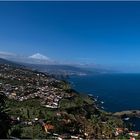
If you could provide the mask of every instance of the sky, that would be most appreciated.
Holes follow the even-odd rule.
[[[109,2],[111,1],[105,2],[67,2],[62,1],[60,2],[0,2],[0,51],[5,52],[13,53],[23,55],[30,56],[37,53],[42,54],[48,58],[61,62],[85,64],[98,65],[105,67],[113,68],[118,70],[136,72],[140,72],[140,2]]]

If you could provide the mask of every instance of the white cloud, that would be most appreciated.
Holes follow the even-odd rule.
[[[46,56],[39,53],[35,53],[37,54],[32,54],[34,55],[27,57],[29,58],[42,60],[47,60],[47,61],[51,59]]]

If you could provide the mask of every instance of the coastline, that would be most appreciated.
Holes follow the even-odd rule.
[[[102,75],[98,75],[78,76],[71,76],[67,79],[66,79],[70,84],[72,88],[83,94],[91,94],[96,97],[98,96],[99,98],[99,100],[104,101],[104,104],[105,110],[112,112],[120,112],[126,110],[138,110],[140,109],[139,102],[140,98],[139,94],[140,88],[138,83],[140,82],[140,74],[136,75],[136,74],[112,74],[100,74]]]
[[[122,117],[122,116],[125,116],[125,118],[127,118],[128,120],[124,121],[127,122],[127,123],[130,122],[130,123],[133,123],[134,125],[136,125],[136,128],[138,128],[140,132],[140,124],[139,123],[140,123],[140,110],[139,109],[133,108],[132,109],[131,108],[129,109],[129,106],[128,109],[123,109],[122,110],[120,109],[120,110],[115,110],[113,111],[111,110],[112,111],[106,109],[106,104],[108,104],[108,106],[110,106],[112,108],[113,106],[110,104],[111,103],[106,101],[106,100],[104,100],[105,99],[100,97],[100,95],[97,94],[96,91],[95,92],[85,92],[85,89],[87,89],[87,88],[85,88],[83,89],[83,86],[80,85],[82,83],[82,84],[86,82],[85,80],[87,78],[87,76],[71,76],[71,77],[69,77],[69,79],[66,80],[69,81],[71,86],[72,86],[74,89],[76,89],[78,92],[80,92],[81,94],[85,94],[85,95],[92,95],[93,97],[95,97],[94,99],[94,101],[96,101],[100,103],[100,109],[104,110],[113,114],[114,116],[117,116],[117,117]],[[79,84],[79,79],[82,80],[82,82],[80,81],[81,83]],[[84,86],[87,86],[89,88],[89,86],[91,86],[92,84],[91,85],[88,85],[88,86],[87,85],[84,85]],[[132,122],[130,121],[132,117],[132,120],[134,120]],[[77,87],[77,82],[79,85],[78,85],[78,87]],[[78,77],[79,78],[78,80],[76,78]],[[84,91],[81,93],[82,90]],[[94,87],[91,87],[93,89]],[[99,97],[99,98],[96,98],[96,97]],[[122,118],[122,121],[124,118]],[[88,78],[90,77],[88,76]],[[96,76],[95,77],[97,79]],[[79,91],[78,89],[80,89]],[[134,127],[133,129],[135,129]],[[134,119],[137,118],[137,119]],[[122,74],[121,74],[123,76]],[[100,76],[100,77],[102,77]],[[90,89],[90,90],[92,90]],[[104,102],[106,102],[104,103]],[[101,107],[103,107],[101,108]],[[135,121],[135,120],[137,120]],[[117,74],[118,75],[118,74]],[[125,76],[126,76],[126,75]],[[131,75],[132,76],[132,75]],[[74,79],[74,80],[73,79]],[[76,80],[75,80],[76,79]],[[87,83],[88,84],[88,83]],[[80,87],[81,86],[81,87]],[[102,102],[102,103],[101,103]],[[105,107],[104,107],[105,106]]]

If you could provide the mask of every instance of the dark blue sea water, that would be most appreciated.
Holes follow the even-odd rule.
[[[92,94],[95,96],[99,96],[99,99],[105,102],[104,103],[103,105],[106,111],[116,112],[119,111],[135,109],[140,109],[140,74],[100,74],[102,75],[78,76],[74,76],[70,77],[69,81],[72,83],[73,88],[82,93],[91,94]],[[137,125],[140,129],[140,121],[138,118],[137,123],[139,125]]]

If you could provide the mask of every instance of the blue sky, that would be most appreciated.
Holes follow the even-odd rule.
[[[129,69],[135,72],[140,72],[140,2],[0,2],[0,51],[9,52],[29,56],[36,53],[40,53],[54,60],[65,62],[76,63],[83,63],[98,64],[106,67],[110,67],[115,68],[121,70],[127,70]]]

